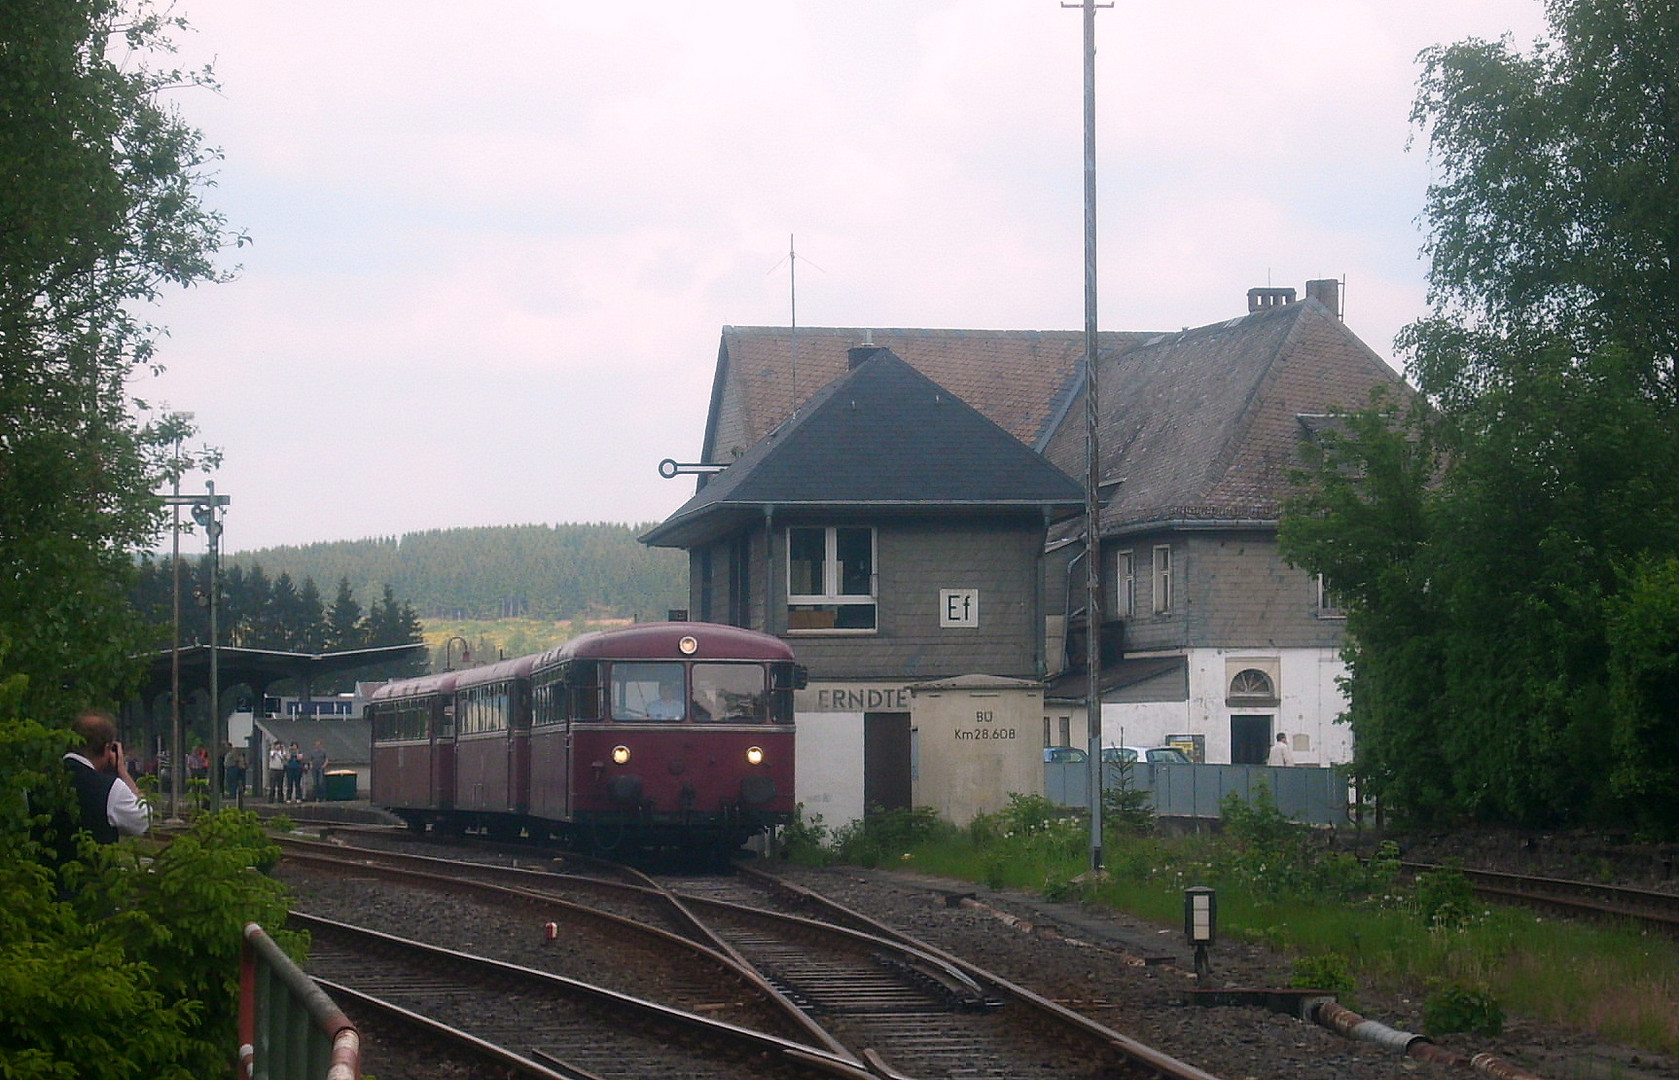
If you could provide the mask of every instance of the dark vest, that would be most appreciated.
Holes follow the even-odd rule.
[[[69,770],[80,808],[78,828],[88,830],[97,842],[105,844],[115,843],[119,837],[118,829],[108,820],[108,801],[112,787],[117,781],[115,776],[98,772],[82,762],[67,758],[63,762]]]

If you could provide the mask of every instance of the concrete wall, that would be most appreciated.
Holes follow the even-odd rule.
[[[795,800],[803,806],[803,817],[808,822],[820,815],[824,825],[831,829],[862,818],[865,809],[863,788],[864,722],[862,712],[799,713],[797,720],[795,771]]]
[[[1043,775],[1040,731],[1043,712],[1041,688],[955,688],[932,690],[919,688],[914,691],[911,723],[917,768],[913,783],[913,804],[932,807],[942,818],[963,826],[979,814],[996,812],[1007,805],[1009,793],[1042,794]]]

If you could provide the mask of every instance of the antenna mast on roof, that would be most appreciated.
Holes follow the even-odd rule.
[[[798,356],[797,344],[796,269],[797,256],[794,241],[794,234],[789,234],[789,251],[785,260],[789,267],[791,350],[790,395],[789,414],[795,414],[799,400],[797,394],[797,378]],[[782,265],[779,260],[768,273],[772,273]],[[820,271],[822,267],[810,262],[812,267]]]
[[[797,390],[797,327],[796,304],[796,252],[794,242],[794,235],[790,233],[788,258],[790,287],[791,370],[790,375],[791,398],[790,413],[796,413],[798,403]]]

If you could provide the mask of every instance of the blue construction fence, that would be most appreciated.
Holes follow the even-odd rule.
[[[1338,826],[1350,825],[1354,799],[1345,767],[1277,767],[1256,765],[1173,764],[1137,762],[1126,766],[1104,762],[1103,789],[1118,788],[1128,783],[1133,789],[1149,791],[1156,817],[1219,819],[1223,802],[1231,794],[1250,805],[1261,785],[1265,786],[1279,812],[1303,824]],[[1089,764],[1079,763],[1045,763],[1045,797],[1060,806],[1089,807]]]

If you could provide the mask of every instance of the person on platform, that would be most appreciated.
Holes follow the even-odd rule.
[[[283,767],[285,786],[285,801],[290,802],[301,803],[303,799],[302,794],[302,779],[306,763],[298,744],[295,740],[290,745]]]
[[[242,751],[229,742],[224,742],[221,756],[222,776],[222,788],[224,796],[231,799],[236,798],[240,795],[243,786],[244,762]]]
[[[280,802],[284,795],[285,769],[287,757],[284,744],[277,740],[271,745],[267,761],[268,783],[268,800],[271,804]]]
[[[96,842],[103,844],[115,843],[120,835],[141,836],[149,829],[149,808],[130,773],[124,749],[118,740],[115,719],[111,714],[97,710],[87,710],[77,716],[71,727],[81,741],[81,749],[64,754],[63,763],[70,773],[79,808],[78,828],[90,833]]]
[[[1287,742],[1287,736],[1283,733],[1278,733],[1270,750],[1267,762],[1268,766],[1281,766],[1285,767],[1294,765],[1292,754]]]
[[[326,769],[328,762],[328,755],[321,740],[317,739],[308,755],[308,770],[311,781],[310,796],[314,801],[322,800]]]

